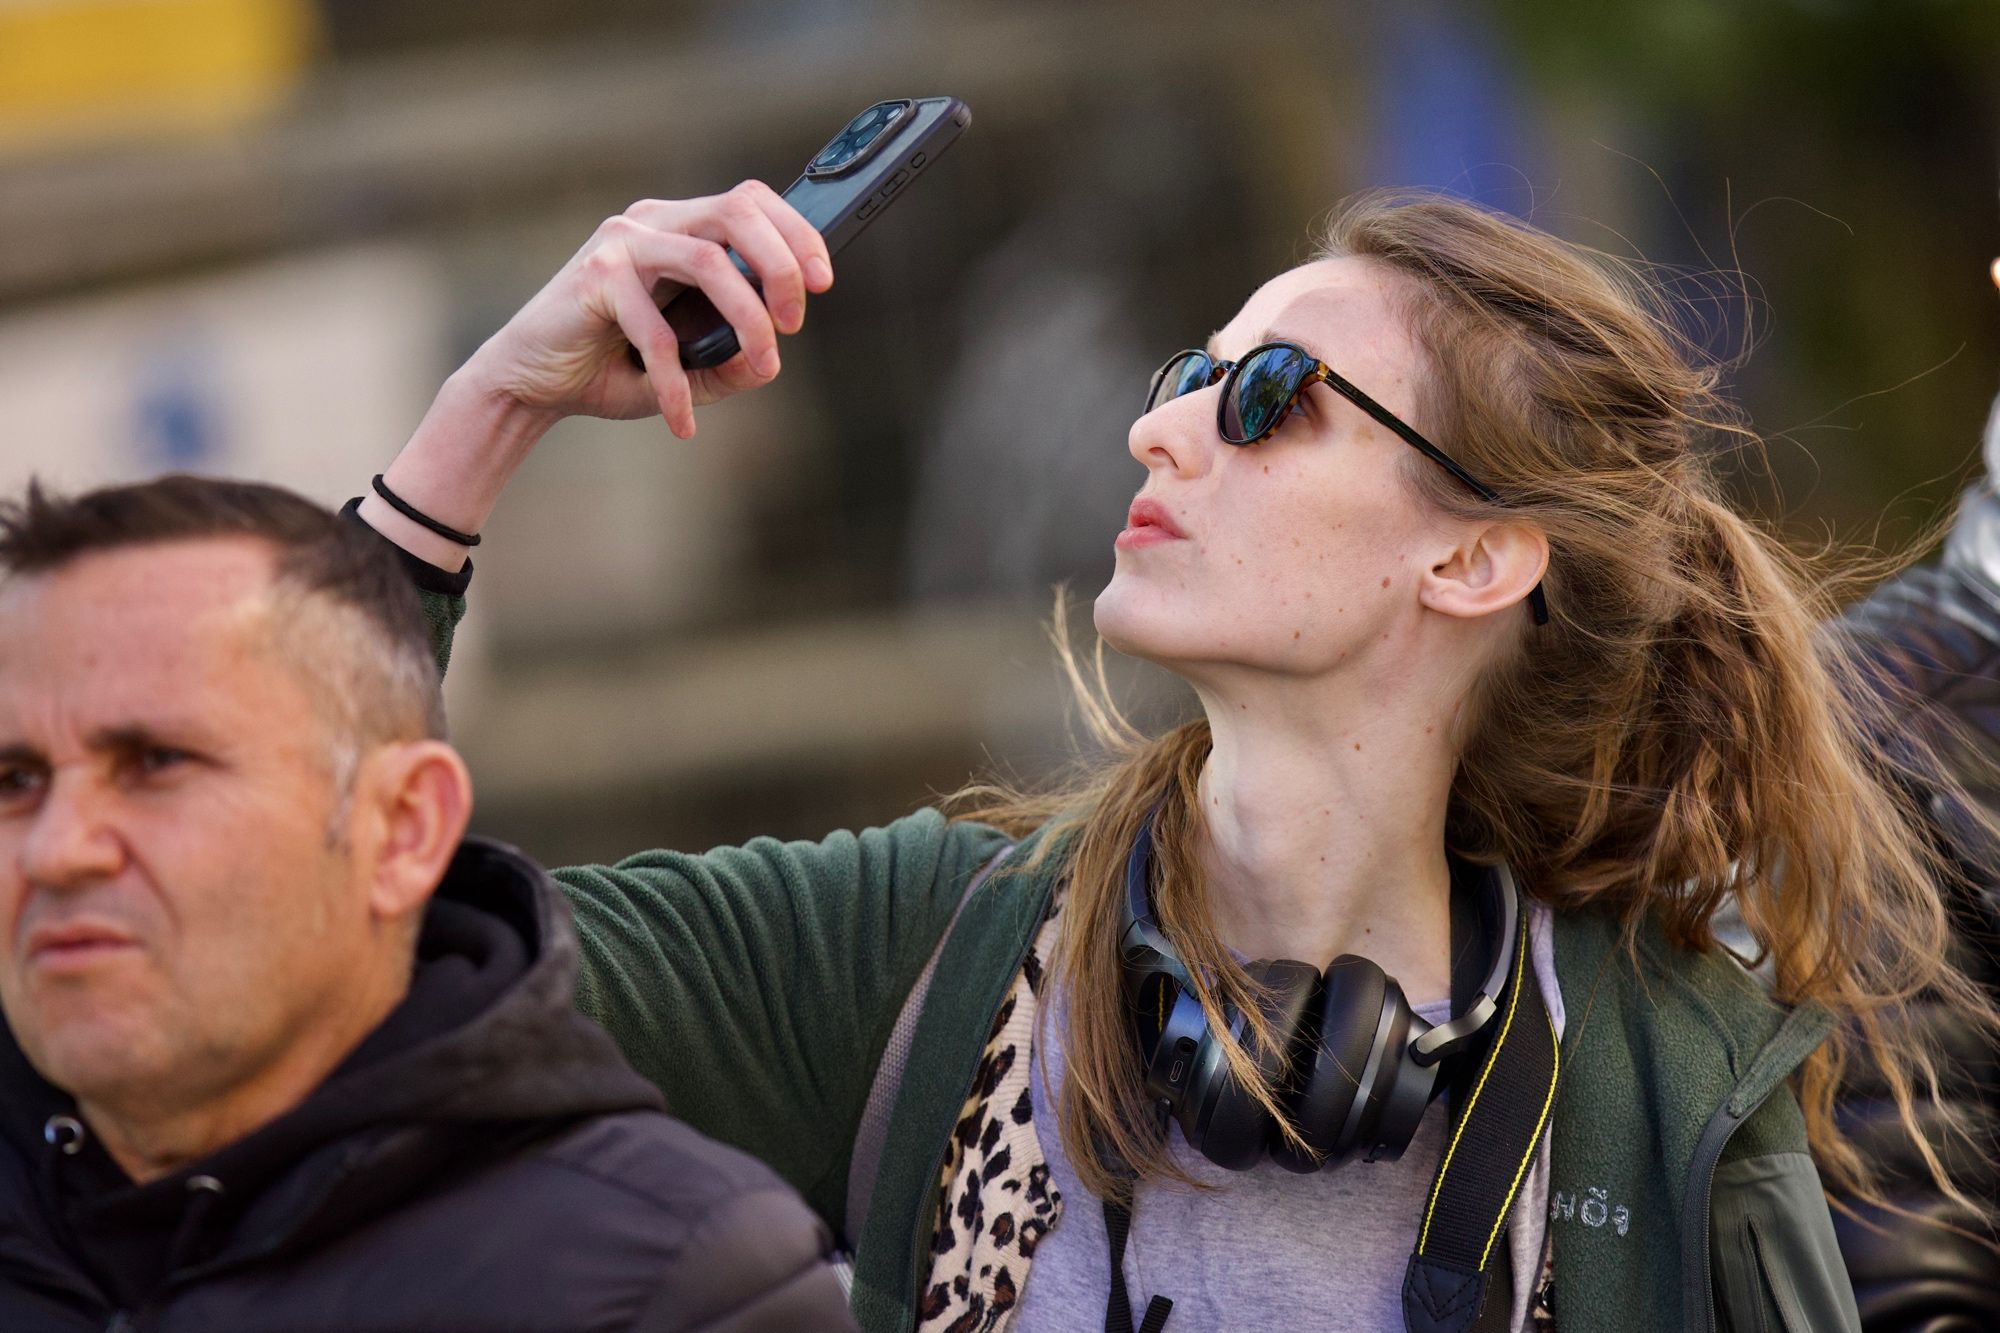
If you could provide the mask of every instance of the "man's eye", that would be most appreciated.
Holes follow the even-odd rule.
[[[0,766],[0,800],[10,801],[33,795],[41,790],[47,781],[44,770],[28,765],[15,764]]]
[[[160,773],[187,762],[191,757],[187,752],[167,746],[147,746],[136,753],[135,766],[142,774],[151,775]]]

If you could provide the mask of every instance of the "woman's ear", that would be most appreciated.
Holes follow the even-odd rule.
[[[1535,526],[1518,522],[1499,522],[1468,529],[1462,541],[1425,573],[1420,586],[1420,600],[1427,608],[1456,617],[1471,619],[1490,615],[1521,603],[1541,581],[1549,559],[1548,537]]]
[[[420,913],[445,873],[464,836],[471,814],[472,786],[467,767],[453,747],[437,739],[386,744],[367,757],[356,780],[355,799],[363,808],[354,813],[371,827],[364,851],[373,861],[368,868],[370,907],[377,919],[388,921],[406,920]]]

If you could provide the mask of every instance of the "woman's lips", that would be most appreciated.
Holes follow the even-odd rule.
[[[1175,523],[1166,508],[1157,501],[1143,497],[1134,501],[1128,513],[1128,526],[1118,534],[1114,544],[1118,549],[1131,549],[1185,539],[1185,535]]]

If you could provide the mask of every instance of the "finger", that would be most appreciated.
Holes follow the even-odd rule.
[[[729,240],[727,229],[721,221],[723,201],[740,194],[755,204],[777,228],[800,267],[807,291],[822,292],[832,286],[833,276],[830,254],[823,236],[799,211],[774,189],[760,181],[744,181],[729,194],[687,201],[641,200],[629,207],[624,215],[657,230],[682,232],[724,242]]]
[[[754,367],[767,376],[775,375],[779,368],[777,333],[765,303],[719,243],[684,234],[658,231],[634,222],[626,222],[618,233],[618,241],[625,248],[649,292],[662,277],[700,289],[736,332],[738,343]]]
[[[806,292],[801,260],[766,208],[776,197],[766,185],[748,181],[718,199],[718,219],[725,233],[717,238],[733,248],[759,277],[765,301],[781,331],[795,333],[803,323]]]
[[[696,372],[690,377],[697,403],[712,402],[734,394],[757,388],[768,382],[771,377],[760,373],[739,353],[716,367]]]
[[[644,199],[636,201],[625,210],[622,216],[658,230],[686,232],[709,214],[712,196],[687,200]]]
[[[2000,289],[2000,258],[1993,261],[1990,270],[1990,275],[1996,287]]]
[[[675,435],[684,439],[695,435],[692,389],[679,359],[678,342],[654,301],[649,284],[643,281],[633,263],[628,262],[608,268],[603,287],[620,329],[645,363],[645,375],[661,414]]]
[[[746,193],[774,226],[790,249],[802,272],[806,288],[813,292],[823,292],[832,286],[833,274],[829,250],[820,231],[779,193],[761,181],[746,181],[737,189]]]

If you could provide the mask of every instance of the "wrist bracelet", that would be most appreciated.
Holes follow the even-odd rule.
[[[372,486],[376,494],[401,515],[449,541],[469,548],[478,546],[482,540],[480,535],[461,532],[434,519],[420,511],[395,494],[387,485],[382,474],[376,474],[372,479]]]

